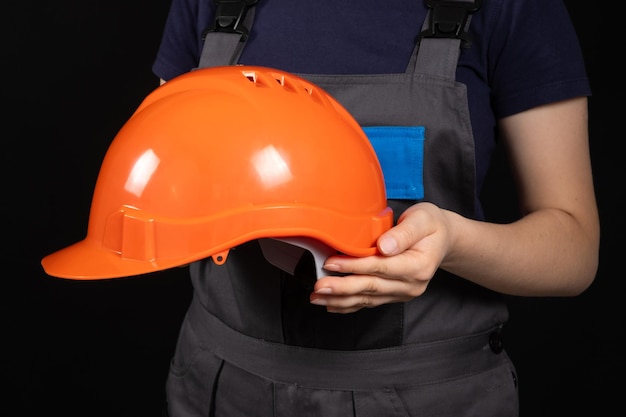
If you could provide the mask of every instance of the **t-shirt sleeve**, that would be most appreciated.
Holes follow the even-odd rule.
[[[165,24],[159,49],[152,67],[153,74],[167,81],[191,70],[197,66],[201,50],[202,32],[211,25],[210,17],[213,9],[213,2],[197,0],[172,0]]]
[[[488,46],[498,53],[489,54],[490,81],[493,110],[497,118],[505,117],[537,106],[579,96],[589,96],[591,92],[582,53],[577,35],[567,9],[561,0],[518,0],[501,2],[500,16],[495,21],[495,29]]]

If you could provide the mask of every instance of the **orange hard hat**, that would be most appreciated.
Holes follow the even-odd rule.
[[[387,206],[383,176],[376,154],[360,126],[342,106],[319,87],[295,75],[269,68],[245,66],[227,66],[196,70],[180,76],[159,87],[148,95],[112,141],[102,163],[92,199],[86,238],[43,258],[42,265],[48,275],[73,279],[101,279],[138,275],[183,265],[208,257],[222,264],[231,248],[253,239],[301,236],[316,239],[340,252],[354,256],[376,255],[376,239],[393,224],[392,210]]]

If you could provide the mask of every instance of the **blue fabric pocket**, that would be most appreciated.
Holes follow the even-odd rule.
[[[398,126],[372,126],[363,128],[371,143],[376,153],[383,172],[388,199],[406,199],[415,200],[424,198],[423,173],[424,147],[424,134],[425,128],[421,126],[412,126],[408,127]]]

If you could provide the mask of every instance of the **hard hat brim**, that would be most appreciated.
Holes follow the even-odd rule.
[[[95,242],[85,239],[53,253],[43,258],[41,262],[44,271],[49,275],[60,278],[79,280],[97,280],[141,275],[176,267],[188,263],[180,260],[157,261],[142,261],[122,258],[118,253],[103,248]]]

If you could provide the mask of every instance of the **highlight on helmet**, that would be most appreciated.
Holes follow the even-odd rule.
[[[360,126],[340,104],[322,89],[298,76],[271,68],[248,66],[226,66],[196,70],[182,75],[157,88],[147,96],[113,139],[102,162],[92,198],[86,238],[43,258],[41,264],[48,275],[72,279],[103,279],[139,275],[180,266],[211,256],[216,263],[225,263],[229,249],[253,239],[301,237],[316,239],[339,252],[354,256],[369,256],[377,253],[376,239],[393,224],[392,210],[387,205],[383,175],[376,154]]]

